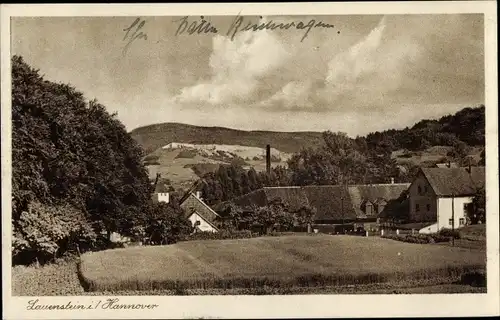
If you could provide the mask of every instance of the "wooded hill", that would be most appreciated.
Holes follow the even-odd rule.
[[[321,132],[284,132],[262,131],[248,131],[217,127],[203,127],[177,123],[162,123],[141,127],[133,130],[129,133],[143,148],[147,154],[171,142],[202,144],[220,144],[250,146],[263,148],[268,144],[281,151],[292,153],[297,152],[306,147],[315,147],[322,146],[324,141]],[[453,146],[461,141],[470,146],[484,146],[485,114],[485,106],[465,108],[453,115],[448,115],[436,120],[421,120],[413,126],[402,129],[393,129],[371,133],[364,137],[357,137],[358,142],[364,139],[368,148],[373,149],[381,146],[392,151],[403,149],[415,151],[421,151],[433,146]]]

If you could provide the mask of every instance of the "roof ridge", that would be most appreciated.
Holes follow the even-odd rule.
[[[217,213],[211,208],[206,203],[200,199],[193,193],[191,191],[190,195],[191,195],[197,200],[204,206],[207,208],[213,213],[217,216],[219,217],[221,216]]]

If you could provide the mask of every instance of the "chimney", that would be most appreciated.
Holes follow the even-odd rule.
[[[196,197],[201,200],[202,200],[201,195],[202,197],[201,191],[196,191]]]
[[[266,171],[269,176],[271,172],[271,148],[269,144],[267,144],[266,147]]]
[[[394,184],[394,177],[391,177],[391,184]]]

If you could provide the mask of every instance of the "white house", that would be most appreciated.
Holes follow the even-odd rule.
[[[216,224],[216,220],[221,217],[205,203],[202,201],[200,192],[187,194],[181,201],[180,205],[184,210],[186,214],[186,218],[191,221],[192,225],[196,227],[196,231],[211,232],[218,232],[219,230]],[[158,185],[157,186],[153,195],[153,201],[158,202],[164,202],[169,203],[170,199],[170,194],[164,186]]]
[[[217,226],[216,227],[216,222],[220,217],[216,212],[209,207],[206,203],[202,201],[200,191],[195,193],[191,193],[182,201],[180,205],[185,211],[188,219],[190,220],[197,231],[210,232],[218,232],[219,230]]]
[[[410,220],[417,222],[428,222],[427,226],[419,230],[420,233],[434,233],[444,228],[459,228],[466,225],[468,213],[471,208],[473,197],[477,190],[485,186],[485,167],[449,168],[421,168],[409,188],[410,212]]]

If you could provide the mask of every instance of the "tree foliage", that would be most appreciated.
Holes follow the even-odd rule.
[[[27,210],[22,212],[16,225],[19,226],[14,230],[13,253],[15,260],[21,260],[25,257],[34,255],[39,261],[44,262],[49,260],[57,256],[59,252],[74,251],[83,250],[91,248],[98,237],[86,219],[82,219],[82,213],[77,209],[67,204],[54,206],[45,205],[36,201],[29,204]]]
[[[209,172],[203,176],[204,183],[201,190],[204,196],[204,201],[210,205],[214,205],[220,202],[226,201],[261,188],[268,186],[285,186],[290,185],[290,172],[285,168],[281,166],[274,167],[269,175],[265,172],[258,172],[253,168],[246,170],[238,164],[232,164],[230,165],[222,165],[214,172]]]
[[[257,231],[263,234],[267,234],[272,231],[290,231],[298,227],[305,230],[308,224],[312,223],[316,210],[308,205],[305,205],[294,211],[291,210],[288,204],[280,198],[276,198],[264,206],[259,206],[253,205],[249,207],[243,208],[232,202],[227,202],[222,212],[224,217],[221,223],[222,229],[230,231],[252,230]]]
[[[27,239],[28,235],[39,234],[31,231],[46,228],[34,225],[39,221],[25,212],[36,212],[50,221],[60,222],[55,217],[61,205],[68,205],[74,208],[75,220],[88,221],[98,234],[103,229],[110,232],[115,231],[126,234],[143,213],[143,209],[150,197],[150,186],[145,168],[142,163],[142,150],[130,136],[115,115],[108,114],[104,106],[95,101],[86,102],[82,93],[69,85],[47,81],[35,70],[26,64],[20,56],[13,56],[12,64],[12,216],[15,233],[26,240],[30,250],[41,253],[50,252],[55,249],[51,245],[45,246],[36,241]],[[34,205],[38,202],[44,206]]]
[[[401,130],[397,130],[393,129],[380,132],[376,132],[368,134],[365,139],[368,147],[372,149],[378,145],[385,144],[393,151],[400,149],[406,149],[414,151],[420,151],[424,150],[430,146],[453,146],[458,143],[462,142],[470,146],[483,146],[485,143],[485,105],[474,108],[465,108],[453,115],[444,116],[438,120],[423,120],[417,123],[411,128],[407,127]]]
[[[172,201],[169,203],[162,202],[150,204],[144,225],[145,225],[144,235],[148,238],[150,244],[161,245],[175,243],[185,238],[185,237],[193,232],[193,227],[190,222],[185,217],[183,209],[179,205],[177,201]]]
[[[390,146],[382,144],[370,150],[362,138],[353,139],[349,138],[344,132],[334,133],[328,131],[323,134],[325,143],[325,147],[314,149],[305,149],[293,156],[288,163],[291,174],[293,184],[298,185],[318,185],[341,184],[368,183],[378,183],[387,182],[388,177],[399,178],[400,174],[396,164],[395,160],[391,158]]]
[[[476,191],[476,192],[473,198],[472,205],[472,210],[469,211],[469,218],[472,224],[477,224],[480,220],[482,224],[486,222],[486,197],[485,188],[481,188]]]

